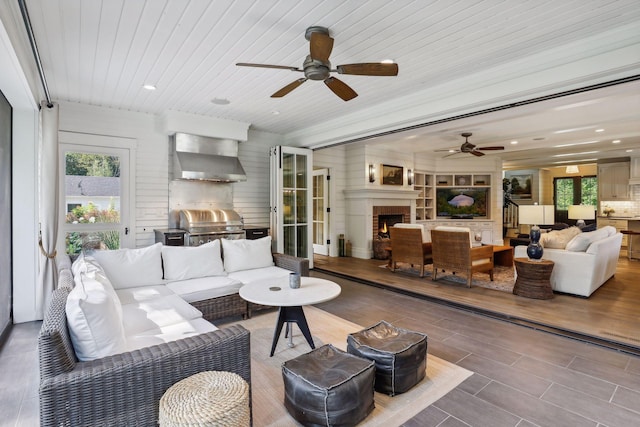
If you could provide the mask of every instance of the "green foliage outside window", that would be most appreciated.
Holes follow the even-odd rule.
[[[105,230],[103,231],[79,232],[68,232],[65,239],[67,254],[77,254],[86,249],[120,249],[120,236],[118,230]],[[99,209],[91,202],[86,206],[77,206],[71,212],[67,213],[66,222],[71,224],[94,223],[120,223],[120,217],[119,212],[114,209],[114,202],[112,200],[108,209],[104,210]]]

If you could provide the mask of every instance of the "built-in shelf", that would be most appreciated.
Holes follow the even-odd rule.
[[[420,191],[416,203],[416,221],[436,219],[435,210],[435,187],[491,187],[491,174],[433,174],[426,172],[415,171],[414,176],[414,190]]]

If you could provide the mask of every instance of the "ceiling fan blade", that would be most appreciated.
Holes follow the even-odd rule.
[[[303,71],[295,67],[286,66],[274,65],[265,64],[247,63],[236,63],[236,66],[247,67],[269,68],[276,69],[284,69],[292,71]]]
[[[491,146],[489,147],[480,147],[476,149],[478,150],[504,150],[504,147],[502,146]]]
[[[470,152],[470,153],[476,156],[484,156],[485,154],[479,151],[473,150],[471,151]]]
[[[324,82],[336,95],[345,101],[348,101],[358,96],[358,94],[350,87],[346,84],[340,80],[333,77],[330,77],[324,80]]]
[[[333,38],[326,34],[321,32],[313,32],[310,37],[310,55],[312,59],[319,60],[323,62],[327,62],[332,51],[334,40]]]
[[[455,152],[449,154],[442,157],[443,158],[445,158],[456,155],[461,153],[461,152],[456,150]]]
[[[283,97],[298,87],[308,79],[305,78],[300,78],[287,85],[270,96],[273,98],[278,98]]]
[[[338,65],[337,68],[338,73],[343,74],[377,76],[398,76],[398,65],[394,63],[390,64],[382,63],[359,63],[355,64]]]

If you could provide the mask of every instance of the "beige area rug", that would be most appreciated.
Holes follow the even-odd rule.
[[[288,413],[283,403],[284,392],[281,371],[282,363],[311,350],[298,328],[294,325],[293,348],[289,348],[284,337],[284,328],[273,357],[268,357],[277,316],[277,311],[255,315],[252,319],[236,322],[251,331],[252,374],[252,395],[254,426],[276,426],[280,427],[299,425]],[[364,426],[398,426],[442,397],[470,376],[472,372],[428,354],[426,378],[409,392],[392,397],[375,392],[375,410],[359,425]],[[304,310],[316,347],[329,343],[346,351],[346,338],[349,333],[359,331],[362,327],[314,307],[306,306]]]
[[[511,293],[515,283],[514,267],[494,266],[494,280],[491,281],[488,274],[484,273],[475,273],[473,277],[472,286],[475,286]],[[443,274],[439,274],[437,283],[441,283],[452,282],[453,284],[467,286],[467,278],[465,273],[455,275],[448,272]],[[413,267],[409,264],[403,263],[397,263],[396,273],[406,274],[418,277],[420,272],[418,268]],[[425,270],[424,280],[431,280],[432,274],[432,265],[426,265]],[[378,266],[382,268],[388,268],[386,264]]]

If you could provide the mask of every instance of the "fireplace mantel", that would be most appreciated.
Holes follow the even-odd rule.
[[[416,200],[420,194],[420,190],[392,189],[344,189],[345,199],[384,199],[407,200]]]

